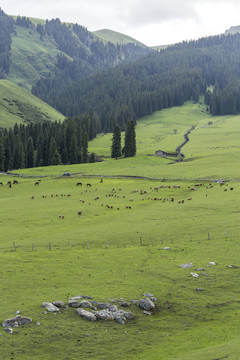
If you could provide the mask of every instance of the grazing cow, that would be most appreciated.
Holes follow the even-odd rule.
[[[1,185],[3,186],[3,183],[1,181],[0,184]]]
[[[19,181],[15,180],[14,179],[13,184],[18,184],[18,182]]]
[[[98,196],[94,198],[96,199],[94,200],[99,200],[99,196]]]
[[[174,200],[174,198],[170,198],[170,201],[173,202]]]
[[[11,185],[11,181],[9,181],[8,180],[7,185]]]
[[[133,197],[132,199],[131,197],[129,201],[133,201]]]
[[[34,199],[34,196],[32,196],[31,199]]]
[[[233,190],[235,188],[231,187],[230,186],[230,190]]]
[[[100,182],[101,183],[103,183],[103,179],[101,177]]]
[[[192,200],[191,196],[189,199],[188,197],[188,201]]]
[[[75,185],[78,186],[82,186],[82,184],[83,183],[79,182]]]
[[[93,186],[89,183],[87,183],[87,187],[90,187]]]
[[[35,186],[38,185],[39,185],[39,181],[37,181],[36,183],[35,181]]]
[[[78,215],[82,215],[82,211],[78,211]]]
[[[228,191],[226,190],[228,189],[224,189],[224,192]]]
[[[180,185],[173,185],[173,188],[180,188]]]
[[[67,197],[71,197],[71,194],[67,194]]]

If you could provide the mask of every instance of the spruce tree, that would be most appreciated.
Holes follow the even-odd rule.
[[[136,155],[136,139],[135,128],[135,124],[133,120],[132,120],[127,123],[127,126],[125,134],[125,138],[124,155],[126,157],[132,157]]]
[[[33,140],[31,136],[30,136],[28,140],[27,147],[27,168],[32,168],[34,165],[34,151]]]
[[[5,156],[4,149],[1,139],[0,142],[0,171],[4,171],[5,169]]]
[[[48,157],[49,165],[60,165],[61,163],[61,158],[57,148],[55,138],[51,138],[50,144]]]
[[[88,161],[88,135],[86,131],[85,131],[83,139],[82,155],[82,161],[83,163],[87,163]]]
[[[116,159],[122,155],[121,146],[121,131],[119,125],[117,125],[114,127],[112,140],[111,153],[111,157]]]

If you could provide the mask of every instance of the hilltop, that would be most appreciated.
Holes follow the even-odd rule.
[[[102,29],[92,32],[92,33],[101,39],[108,42],[109,41],[115,44],[127,44],[131,43],[147,48],[147,46],[133,38],[127,35],[123,34],[122,33],[107,29]]]

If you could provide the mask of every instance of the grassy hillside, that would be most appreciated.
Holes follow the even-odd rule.
[[[39,33],[16,25],[16,36],[13,36],[12,41],[11,58],[12,60],[8,79],[16,84],[22,86],[31,92],[32,85],[35,85],[40,78],[46,76],[54,68],[57,61],[57,55],[59,52],[54,44],[50,40],[45,37],[42,41]]]
[[[15,123],[45,121],[62,121],[64,118],[64,116],[50,106],[27,91],[11,82],[7,80],[0,80],[0,127],[12,127]]]
[[[136,158],[115,160],[106,157],[102,163],[30,169],[18,171],[25,177],[0,176],[0,216],[1,222],[0,245],[0,260],[2,272],[0,287],[2,302],[1,321],[13,316],[18,309],[21,314],[33,318],[32,324],[14,329],[13,336],[2,331],[1,355],[4,360],[13,357],[17,359],[66,359],[66,355],[72,359],[185,360],[195,359],[208,360],[225,358],[235,360],[240,358],[238,315],[240,311],[238,283],[240,273],[238,252],[240,248],[239,235],[240,189],[238,163],[240,149],[238,144],[239,116],[230,117],[211,117],[205,111],[203,106],[189,102],[182,107],[164,110],[140,121],[136,127],[138,152]],[[149,292],[158,298],[156,311],[150,316],[144,315],[138,307],[132,304],[129,309],[135,314],[135,319],[123,325],[109,321],[88,322],[80,318],[72,307],[55,314],[45,314],[41,304],[45,301],[61,300],[66,302],[69,297],[81,294],[90,295],[97,301],[108,301],[122,298],[128,301],[143,298],[142,292]],[[190,142],[182,149],[186,162],[175,163],[173,159],[165,159],[149,155],[160,149],[171,152],[182,142],[184,133],[192,126],[196,127],[189,136]],[[111,140],[111,134],[100,136],[92,142],[89,149],[109,157]],[[209,181],[210,177],[230,179],[223,185]],[[9,188],[6,181],[17,179],[19,183]],[[68,170],[73,176],[67,178],[60,176]],[[192,268],[180,268],[179,265],[192,263]],[[152,179],[138,179],[133,176],[145,176]],[[35,182],[41,176],[40,184],[36,187]],[[204,180],[195,180],[201,176]],[[83,186],[76,186],[79,181]]]
[[[92,32],[92,33],[101,39],[108,42],[109,41],[115,44],[124,44],[133,43],[144,47],[148,47],[133,38],[129,36],[112,30],[107,29],[103,29],[101,30],[100,30]]]

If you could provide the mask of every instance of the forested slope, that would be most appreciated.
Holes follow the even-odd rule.
[[[58,94],[51,93],[48,102],[69,117],[90,110],[97,112],[100,118],[103,131],[112,131],[113,125],[117,122],[123,129],[128,119],[136,119],[161,109],[181,105],[187,100],[191,99],[198,101],[200,93],[205,93],[205,99],[212,115],[239,113],[240,109],[239,95],[240,83],[240,34],[235,35],[208,37],[197,41],[185,42],[168,48],[156,54],[150,55],[130,65],[123,65],[96,75],[81,80],[59,90]],[[214,88],[213,92],[208,91],[209,87]]]

